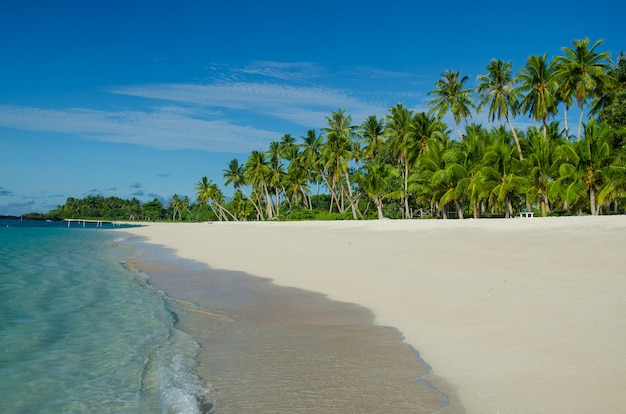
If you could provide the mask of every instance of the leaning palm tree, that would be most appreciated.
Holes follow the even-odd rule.
[[[220,221],[228,221],[229,216],[236,221],[238,219],[222,205],[224,201],[224,196],[215,183],[214,183],[205,176],[197,183],[195,188],[197,201],[202,205],[206,205],[208,204]]]
[[[465,83],[468,79],[468,76],[461,77],[460,71],[454,72],[449,69],[442,73],[442,78],[435,83],[435,88],[428,93],[436,96],[427,104],[433,105],[430,111],[431,114],[435,112],[440,119],[448,111],[452,113],[461,142],[463,137],[460,126],[461,119],[465,121],[471,116],[471,110],[474,106],[471,96],[472,92],[472,88],[464,88]]]
[[[558,98],[557,91],[558,85],[554,74],[555,66],[554,61],[547,62],[547,53],[543,55],[534,55],[529,57],[526,64],[518,74],[518,81],[520,84],[516,91],[522,95],[520,106],[521,112],[528,114],[536,121],[542,121],[543,125],[544,136],[547,136],[547,122],[550,116],[556,114]]]
[[[515,80],[511,75],[512,63],[500,60],[493,59],[487,66],[487,74],[479,75],[477,79],[478,83],[476,89],[480,102],[477,108],[479,112],[485,105],[489,105],[488,115],[490,121],[505,119],[514,137],[519,154],[520,160],[524,159],[518,136],[511,122],[509,115],[515,116],[518,108],[518,92],[515,88]]]
[[[574,48],[563,47],[562,50],[565,55],[557,57],[558,67],[556,75],[560,82],[568,86],[569,89],[573,91],[580,113],[579,115],[577,137],[580,142],[583,119],[584,108],[588,99],[594,97],[598,97],[605,94],[610,83],[610,78],[608,74],[610,68],[609,64],[610,58],[608,52],[596,53],[596,48],[602,44],[603,40],[598,40],[589,48],[589,38],[583,38],[585,39],[572,41]]]

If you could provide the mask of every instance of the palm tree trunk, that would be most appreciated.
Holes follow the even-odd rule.
[[[459,220],[460,219],[464,219],[464,215],[462,206],[461,205],[457,199],[455,199],[454,201],[457,211]]]
[[[514,137],[518,151],[520,160],[524,160],[524,158],[522,152],[521,147],[518,136],[508,116],[505,117],[509,125],[511,131]]]
[[[569,109],[569,105],[565,104],[563,106],[563,121],[565,124],[565,137],[569,139],[569,125],[567,122],[567,110]]]
[[[473,217],[476,219],[480,218],[480,207],[478,202],[475,201],[473,202],[472,203]]]
[[[375,200],[376,208],[377,206],[378,219],[380,220],[384,219],[383,210],[382,208],[383,206],[382,200],[377,197]]]
[[[583,119],[583,111],[584,107],[581,105],[579,105],[580,111],[578,124],[577,137],[577,141],[580,142],[581,138],[581,131]]]
[[[405,165],[404,174],[404,218],[407,219],[410,217],[409,214],[408,192],[408,171],[409,171],[407,159],[405,158],[404,167]]]
[[[354,220],[358,220],[355,204],[353,197],[351,186],[351,183],[349,177],[349,173],[347,172],[344,174],[346,181],[348,193],[348,197],[350,204],[352,212],[352,215]]]
[[[590,207],[592,215],[597,216],[599,212],[599,208],[597,208],[596,203],[596,198],[595,189],[593,185],[592,184],[589,188]]]
[[[461,131],[459,122],[456,122],[456,125],[457,131],[459,135],[461,142],[462,142],[464,138],[463,139],[463,135]]]

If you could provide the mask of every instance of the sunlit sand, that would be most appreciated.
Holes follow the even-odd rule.
[[[339,222],[271,222],[175,224],[159,223],[124,231],[147,237],[147,241],[174,249],[179,256],[208,264],[211,268],[234,270],[273,279],[276,284],[321,292],[333,300],[355,303],[373,310],[378,324],[396,327],[432,368],[431,378],[440,378],[459,404],[467,413],[615,413],[626,407],[626,253],[626,216],[607,217],[585,217],[508,219]]]

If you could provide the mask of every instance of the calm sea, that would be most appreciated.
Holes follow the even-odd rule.
[[[161,295],[149,286],[141,274],[127,269],[123,264],[131,258],[132,251],[118,246],[115,241],[119,234],[105,229],[85,228],[75,223],[70,229],[65,223],[36,222],[0,219],[0,391],[0,413],[195,413],[200,411],[197,396],[205,392],[192,370],[198,346],[190,336],[175,328],[173,315],[169,312]]]

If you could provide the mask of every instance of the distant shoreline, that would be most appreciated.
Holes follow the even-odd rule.
[[[452,385],[467,413],[498,412],[618,412],[626,403],[626,350],[626,328],[623,316],[626,312],[623,243],[626,239],[626,216],[589,216],[500,220],[478,219],[454,220],[405,220],[318,222],[222,222],[186,224],[153,223],[123,231],[146,237],[148,242],[172,248],[177,255],[204,263],[216,269],[236,270],[271,279],[279,285],[296,287],[328,295],[331,299],[359,304],[373,310],[378,324],[397,327],[437,375]]]

